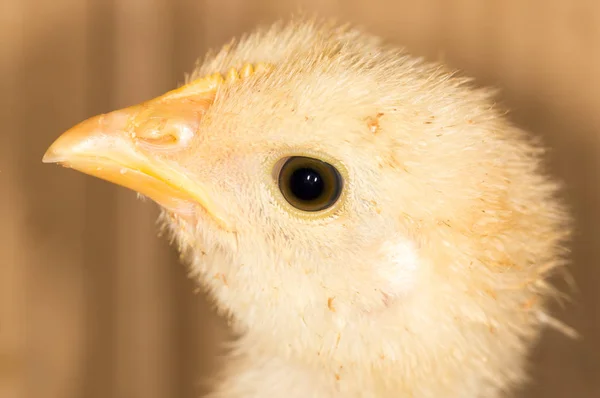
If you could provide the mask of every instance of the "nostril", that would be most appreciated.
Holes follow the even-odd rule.
[[[157,137],[153,137],[141,138],[140,139],[152,144],[157,145],[171,145],[175,144],[179,141],[178,140],[176,136],[172,134],[164,134],[162,135]]]
[[[173,137],[180,146],[187,146],[193,137],[198,127],[196,123],[189,120],[184,121],[176,119],[170,119],[167,123],[165,128],[169,135]]]
[[[194,134],[194,129],[188,121],[183,121],[175,119],[159,118],[154,119],[150,119],[136,128],[134,135],[137,143],[152,150],[178,150],[187,147]]]

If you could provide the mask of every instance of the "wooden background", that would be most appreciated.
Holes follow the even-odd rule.
[[[552,159],[554,171],[568,183],[567,195],[577,218],[578,235],[574,247],[573,273],[579,288],[574,304],[556,312],[561,319],[581,331],[584,339],[576,343],[549,331],[535,354],[535,382],[522,397],[600,397],[600,228],[600,3],[593,0],[319,0],[292,3],[284,1],[211,0],[1,0],[0,11],[0,398],[138,398],[196,397],[203,391],[200,381],[215,369],[216,344],[226,333],[222,323],[211,312],[164,240],[157,239],[154,221],[157,212],[153,204],[137,202],[133,193],[81,174],[41,163],[42,153],[60,132],[89,116],[142,101],[176,86],[200,54],[261,22],[269,22],[302,6],[306,10],[362,24],[372,31],[429,58],[442,58],[487,83],[499,86],[516,122],[540,135],[555,149]]]

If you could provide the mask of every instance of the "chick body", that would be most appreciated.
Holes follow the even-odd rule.
[[[570,233],[568,214],[557,198],[558,185],[543,173],[541,146],[507,120],[487,89],[478,89],[439,65],[430,64],[382,44],[379,39],[357,30],[309,22],[296,22],[259,30],[207,57],[191,74],[179,95],[184,96],[204,77],[219,73],[227,77],[194,117],[195,136],[176,150],[143,153],[185,174],[188,181],[198,182],[233,227],[225,230],[205,210],[190,204],[185,212],[172,207],[164,209],[162,219],[191,268],[192,275],[210,291],[219,310],[231,319],[232,327],[241,337],[232,343],[231,357],[210,398],[291,397],[378,397],[498,397],[526,381],[528,352],[544,327],[546,301],[554,293],[545,279],[564,263],[564,244]],[[294,155],[317,157],[337,167],[345,182],[338,204],[325,213],[309,214],[294,209],[282,198],[274,171],[282,158]],[[262,73],[250,73],[248,65],[267,64]]]
[[[569,233],[566,212],[555,197],[557,186],[540,171],[541,147],[505,119],[501,109],[495,107],[490,90],[470,88],[468,80],[453,76],[453,72],[381,45],[379,39],[351,29],[294,22],[259,31],[227,47],[198,66],[189,80],[251,62],[265,62],[276,66],[276,73],[250,85],[235,87],[223,93],[213,113],[235,114],[235,118],[211,119],[215,131],[229,130],[248,138],[268,131],[270,141],[287,140],[291,133],[298,137],[288,145],[331,154],[330,148],[348,144],[340,158],[365,171],[358,176],[378,183],[362,185],[361,215],[383,218],[370,226],[383,229],[390,248],[405,255],[397,264],[381,253],[381,246],[350,251],[353,260],[340,256],[335,270],[312,263],[289,272],[265,262],[239,279],[247,288],[222,285],[218,278],[206,281],[223,307],[231,312],[243,337],[234,344],[236,356],[213,397],[496,397],[526,380],[528,349],[537,339],[543,325],[539,318],[551,289],[543,282],[549,271],[562,263],[562,243]],[[303,244],[314,244],[313,251],[343,250],[343,246],[327,245],[327,239],[370,241],[369,222],[351,227],[330,233],[312,225],[314,235]],[[225,271],[226,276],[239,273],[236,262],[218,256],[190,262],[204,275]],[[365,274],[378,272],[385,277],[370,286],[371,293],[353,286],[375,278]],[[292,259],[297,251],[310,251],[311,247],[281,248]],[[193,246],[196,235],[181,240]],[[238,248],[253,256],[252,248]],[[315,275],[305,284],[300,280]]]

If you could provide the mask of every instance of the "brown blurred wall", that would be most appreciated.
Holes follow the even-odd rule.
[[[201,293],[194,294],[195,287],[163,238],[156,238],[155,205],[136,201],[135,194],[96,179],[39,162],[45,149],[61,131],[90,116],[142,101],[176,86],[200,54],[261,22],[268,22],[301,8],[361,24],[372,31],[431,59],[441,57],[487,84],[499,86],[516,122],[542,136],[554,150],[551,159],[553,170],[567,182],[566,195],[578,220],[572,272],[579,289],[572,304],[556,311],[559,318],[579,330],[584,339],[576,343],[549,331],[534,354],[534,382],[521,396],[526,397],[600,397],[600,271],[597,266],[600,250],[600,2],[592,0],[336,0],[289,2],[234,0],[1,0],[0,17],[0,398],[196,397],[203,391],[202,382],[214,369],[215,345],[226,333],[222,322],[212,315]]]

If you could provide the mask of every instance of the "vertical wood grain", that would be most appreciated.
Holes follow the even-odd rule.
[[[20,183],[15,166],[14,146],[15,138],[11,132],[17,130],[18,124],[16,113],[16,104],[18,92],[18,85],[11,77],[15,75],[22,55],[23,35],[23,12],[21,3],[10,2],[0,6],[0,93],[0,116],[3,131],[0,135],[3,143],[0,147],[0,219],[2,223],[0,229],[0,396],[8,398],[25,398],[24,386],[25,378],[25,345],[24,336],[26,320],[23,311],[26,305],[26,278],[25,261],[19,254],[18,245],[24,240],[23,215],[19,206],[21,200],[19,187]]]
[[[16,246],[20,260],[17,264],[26,273],[27,279],[24,291],[27,295],[26,304],[20,309],[26,321],[24,337],[27,345],[24,368],[26,372],[24,388],[27,396],[64,397],[77,396],[79,392],[83,359],[83,243],[81,238],[84,227],[84,177],[72,171],[42,165],[41,158],[48,145],[56,135],[83,118],[85,113],[85,59],[86,3],[76,0],[52,2],[21,1],[23,24],[22,56],[14,60],[17,68],[11,78],[14,82],[19,101],[15,111],[18,122],[11,141],[12,166],[18,186],[17,193],[21,200],[15,206],[15,211],[23,214],[20,226],[24,230]]]

